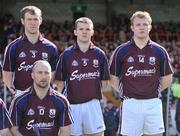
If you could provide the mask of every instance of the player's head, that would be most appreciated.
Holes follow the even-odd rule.
[[[39,15],[37,16],[42,17],[42,13],[40,9],[38,7],[30,5],[31,6],[26,6],[20,10],[20,18],[23,18],[24,19],[26,13],[28,13],[32,15]]]
[[[132,15],[130,19],[131,23],[132,26],[134,22],[135,17],[136,18],[140,18],[140,19],[144,18],[148,20],[149,24],[153,23],[152,22],[152,19],[149,13],[145,11],[138,11],[136,12]]]
[[[131,18],[131,30],[132,30],[134,34],[134,38],[143,39],[148,39],[149,37],[149,32],[151,31],[152,25],[151,26],[152,20],[149,13],[144,11],[138,11],[134,13]]]
[[[75,29],[77,29],[79,23],[89,24],[92,30],[94,29],[94,26],[92,20],[86,17],[81,17],[75,21]]]
[[[20,18],[21,16],[21,22],[24,26],[25,32],[27,34],[39,34],[39,30],[40,26],[42,23],[42,13],[40,9],[38,7],[34,6],[27,6],[23,8],[22,7],[20,14],[21,12]]]
[[[32,78],[34,81],[34,85],[39,87],[42,88],[48,88],[50,84],[51,78],[51,67],[49,63],[50,62],[48,62],[44,60],[40,60],[36,61],[33,65],[32,70],[32,75],[31,73]]]
[[[91,21],[92,20],[86,17],[82,17],[78,19],[75,21],[75,28],[74,33],[76,37],[77,35],[77,41],[81,42],[82,43],[90,42],[91,38],[92,37],[94,33],[93,26],[93,22]]]

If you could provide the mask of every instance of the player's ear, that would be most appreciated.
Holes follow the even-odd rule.
[[[31,75],[32,79],[34,79],[34,75],[32,71]]]
[[[25,19],[21,18],[21,22],[24,26],[24,20]]]
[[[95,35],[94,34],[94,30],[91,30],[91,36]]]
[[[152,25],[149,26],[149,31],[151,31],[152,27]]]
[[[77,36],[77,32],[75,28],[74,33],[74,35]]]
[[[132,31],[134,30],[132,24],[130,27]]]
[[[42,24],[42,17],[40,17],[40,24]]]

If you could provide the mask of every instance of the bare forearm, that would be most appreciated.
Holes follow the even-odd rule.
[[[0,136],[12,136],[11,132],[10,132],[9,128],[4,129],[0,130]]]
[[[13,127],[12,126],[11,131],[13,135],[14,136],[24,136],[19,132],[18,127]]]
[[[109,80],[103,80],[102,83],[102,90],[101,88],[102,92],[103,92],[108,90],[109,82]]]
[[[3,81],[8,88],[11,93],[14,94],[15,92],[15,88],[13,82],[13,72],[3,71]]]
[[[172,82],[172,74],[165,76],[161,78],[160,83],[161,90],[164,90],[170,86]]]
[[[59,131],[58,136],[70,136],[70,126],[68,125],[69,126],[61,127],[60,127]]]
[[[55,82],[54,82],[59,92],[63,92],[62,91],[64,87],[64,82],[62,81],[55,80]]]
[[[118,92],[119,90],[119,78],[113,75],[111,75],[111,78],[110,83],[114,90]]]

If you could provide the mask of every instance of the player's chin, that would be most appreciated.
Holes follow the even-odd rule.
[[[39,87],[43,88],[47,88],[49,84],[47,82],[45,83],[46,82],[41,82],[39,85]]]

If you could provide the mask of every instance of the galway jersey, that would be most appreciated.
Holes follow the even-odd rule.
[[[12,121],[14,125],[19,127],[19,131],[24,135],[30,136],[34,136],[38,134],[38,133],[42,136],[57,136],[58,134],[59,128],[65,126],[70,125],[72,122],[72,118],[69,107],[69,104],[66,98],[58,92],[50,88],[45,98],[41,99],[37,96],[35,90],[31,87],[24,91],[19,95],[13,99],[10,109],[10,114]]]
[[[105,54],[101,49],[97,47],[92,43],[91,43],[89,48],[85,53],[80,50],[78,44],[77,46],[77,43],[65,50],[61,55],[58,64],[56,72],[55,80],[65,81],[65,88],[64,92],[68,93],[67,94],[67,98],[71,104],[76,104],[83,103],[95,98],[96,99],[100,99],[102,98],[101,89],[101,80],[109,80],[110,78],[108,66],[107,58]]]
[[[31,76],[31,70],[34,62],[38,60],[47,60],[50,64],[52,68],[52,71],[55,71],[56,67],[57,60],[58,56],[58,52],[56,46],[52,43],[40,35],[38,40],[37,43],[33,44],[30,42],[29,41],[25,35],[23,35],[14,41],[9,44],[6,48],[4,58],[3,70],[5,71],[14,72],[14,85],[17,90],[24,90],[31,86],[33,84]]]
[[[5,104],[2,100],[1,98],[0,100],[0,130],[3,129],[12,127],[13,125],[8,112],[6,108]]]
[[[160,77],[167,75],[172,73],[172,69],[170,64],[170,60],[168,55],[165,49],[156,43],[150,40],[149,41],[145,47],[141,49],[136,46],[134,41],[132,40],[117,47],[113,54],[111,58],[110,66],[110,70],[111,74],[116,76],[120,78],[120,93],[121,97],[127,97],[139,99],[144,99],[155,98],[159,96],[160,82]]]

